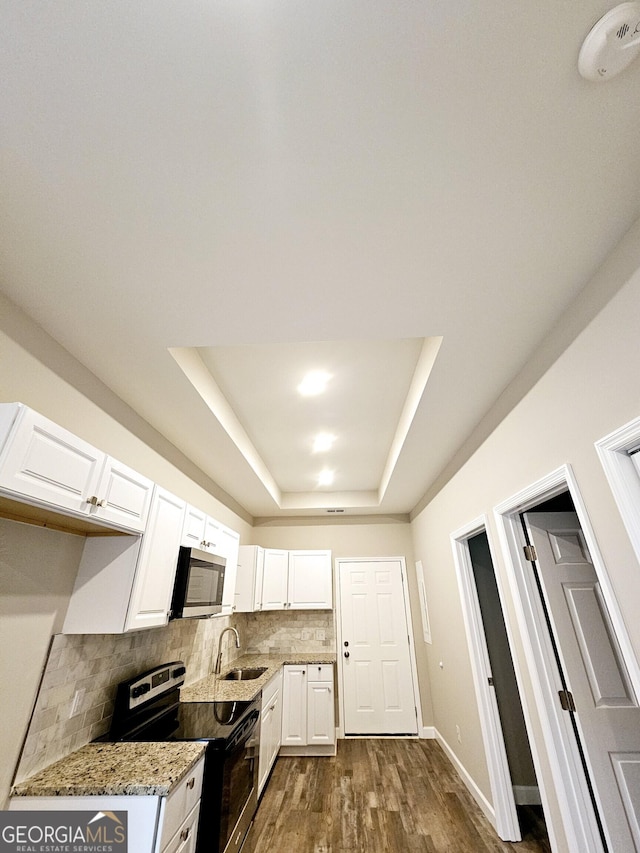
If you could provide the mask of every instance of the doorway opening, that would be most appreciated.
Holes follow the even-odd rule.
[[[482,518],[451,535],[452,543],[483,738],[492,794],[493,812],[488,814],[501,840],[519,841],[533,830],[549,849],[543,810],[521,702],[519,687],[511,651],[511,645],[503,613],[503,602],[486,527],[486,518]]]

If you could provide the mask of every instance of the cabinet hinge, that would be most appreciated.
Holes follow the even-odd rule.
[[[488,677],[488,685],[490,686],[494,686],[494,681],[493,677]]]
[[[533,562],[537,560],[537,554],[534,545],[526,545],[523,550],[524,550],[525,559],[530,562]]]
[[[576,706],[572,695],[570,691],[560,690],[558,692],[562,709],[568,711],[575,713],[576,711]]]

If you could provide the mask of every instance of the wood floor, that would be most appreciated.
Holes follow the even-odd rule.
[[[523,841],[515,844],[500,841],[435,740],[356,739],[338,741],[337,757],[307,758],[280,757],[277,761],[242,853],[390,853],[523,853],[551,853],[543,824],[530,808],[524,818],[531,826],[523,827]]]

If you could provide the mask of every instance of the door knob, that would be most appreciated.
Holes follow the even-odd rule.
[[[347,658],[351,657],[350,656],[350,653],[347,651],[344,652],[344,657]]]

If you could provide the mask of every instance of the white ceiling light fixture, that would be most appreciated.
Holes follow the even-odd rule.
[[[318,477],[318,486],[327,486],[332,484],[334,479],[334,472],[328,469],[323,469],[320,473]]]
[[[327,384],[331,377],[330,373],[320,370],[314,370],[306,374],[302,381],[297,387],[298,392],[304,396],[314,396],[323,393],[326,389]]]
[[[608,11],[595,25],[586,37],[579,54],[578,65],[580,74],[586,79],[593,81],[602,81],[610,79],[626,69],[640,53],[640,2],[625,2]]]
[[[313,453],[321,452],[325,452],[331,449],[336,439],[335,435],[327,433],[320,433],[314,438],[313,449]]]

